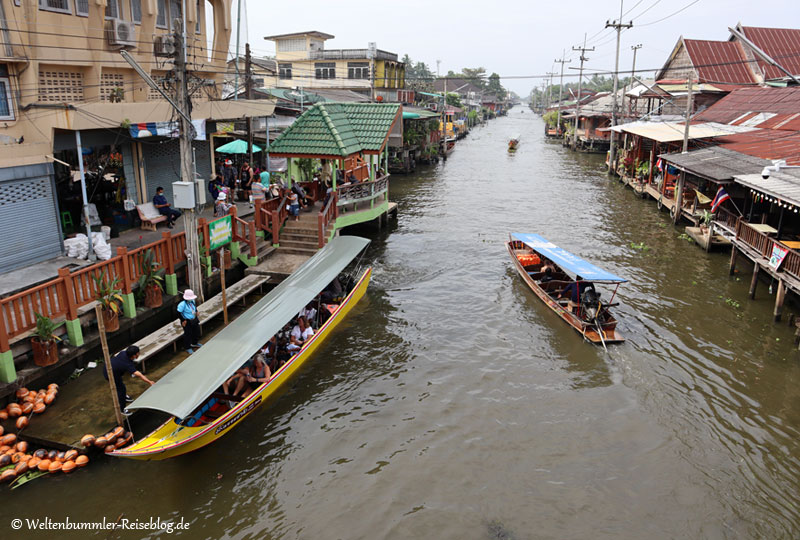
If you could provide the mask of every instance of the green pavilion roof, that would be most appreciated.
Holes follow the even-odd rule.
[[[270,154],[293,155],[347,156],[364,151],[377,152],[381,150],[395,121],[400,117],[401,104],[359,103],[318,103],[306,111],[282,134],[270,146]]]

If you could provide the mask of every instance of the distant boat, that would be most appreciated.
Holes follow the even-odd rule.
[[[626,281],[585,261],[555,245],[537,234],[512,233],[506,245],[516,269],[525,282],[540,299],[587,340],[595,344],[602,344],[626,341],[616,330],[617,321],[608,309],[616,305],[613,301],[620,284]],[[606,284],[614,287],[610,300],[606,303],[600,300],[600,294],[593,288],[597,284]],[[578,303],[572,303],[569,298],[558,298],[568,284],[574,284],[578,289]]]
[[[508,151],[511,152],[515,152],[518,148],[518,147],[520,140],[520,135],[514,135],[510,140],[508,144]]]

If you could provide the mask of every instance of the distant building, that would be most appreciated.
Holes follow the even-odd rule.
[[[264,39],[275,42],[278,67],[278,77],[277,86],[283,88],[326,89],[340,89],[351,90],[370,96],[374,88],[375,99],[387,102],[408,102],[409,97],[405,89],[405,64],[398,60],[397,54],[375,48],[351,49],[325,49],[325,42],[335,36],[316,31],[309,31],[296,33],[268,36]]]

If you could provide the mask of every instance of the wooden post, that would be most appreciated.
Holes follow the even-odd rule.
[[[78,318],[77,308],[78,308],[76,301],[74,285],[70,270],[67,268],[60,268],[58,271],[59,278],[61,278],[63,283],[65,299],[66,299],[66,314],[67,320],[74,320]]]
[[[225,267],[224,254],[225,256],[225,249],[221,248],[219,251],[219,262],[221,281],[222,302],[224,319],[224,325],[227,326],[229,320],[228,317],[227,303],[226,290]]]
[[[732,247],[730,263],[729,270],[729,275],[734,275],[736,266],[736,262],[738,253],[738,251],[735,244],[733,244]]]
[[[783,304],[784,304],[786,288],[785,287],[784,280],[780,279],[778,281],[778,288],[776,294],[776,300],[774,308],[774,321],[778,323],[781,319]]]
[[[108,377],[116,419],[119,426],[124,425],[124,420],[117,395],[115,379],[111,365],[111,361],[109,353],[101,308],[99,304],[95,306],[95,310],[105,365]]]
[[[714,224],[712,220],[708,225],[708,239],[705,250],[706,252],[710,252],[711,246],[713,240],[714,232]]]
[[[757,285],[759,272],[760,268],[757,262],[754,261],[754,269],[749,291],[749,295],[751,299],[755,299],[755,293]]]

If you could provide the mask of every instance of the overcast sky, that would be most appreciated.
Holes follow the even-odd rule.
[[[249,38],[254,55],[275,55],[274,43],[263,39],[267,35],[313,30],[329,33],[337,37],[326,42],[326,48],[366,48],[368,42],[376,41],[378,48],[426,62],[435,73],[437,60],[441,60],[441,73],[479,66],[500,74],[505,87],[523,96],[541,83],[542,78],[508,78],[504,77],[539,76],[561,69],[555,62],[565,48],[572,62],[565,65],[565,74],[576,74],[570,67],[577,67],[579,54],[571,51],[571,47],[581,44],[585,33],[596,50],[588,53],[587,69],[614,70],[616,32],[604,28],[606,20],[619,18],[620,0],[586,0],[556,1],[529,0],[436,2],[415,0],[397,2],[342,0],[314,0],[271,2],[260,0],[241,0],[243,17],[241,51]],[[680,36],[698,39],[725,40],[729,35],[727,28],[739,22],[749,26],[800,28],[800,0],[624,0],[623,21],[633,20],[634,27],[621,34],[620,71],[632,68],[632,45],[643,44],[637,55],[637,69],[657,69],[662,66]],[[231,51],[236,49],[236,4],[235,0]]]

